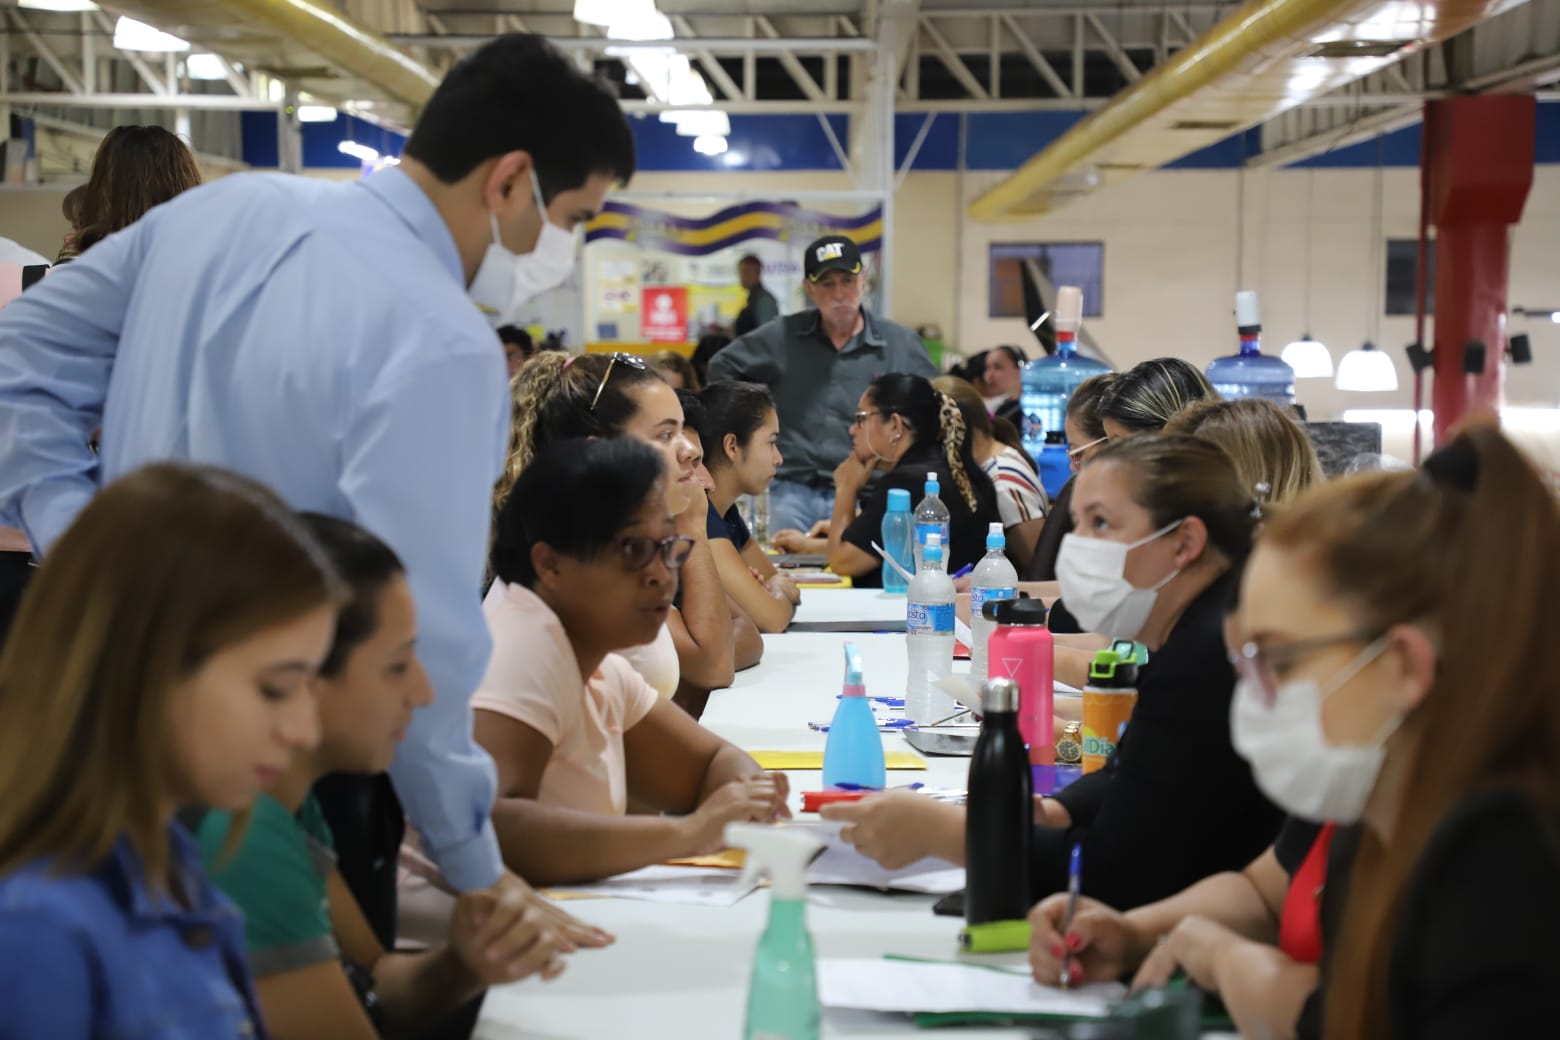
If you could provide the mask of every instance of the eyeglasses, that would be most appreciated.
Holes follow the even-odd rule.
[[[1385,636],[1381,631],[1361,629],[1338,634],[1263,646],[1255,642],[1248,642],[1229,653],[1229,660],[1240,678],[1255,686],[1266,704],[1271,706],[1276,697],[1279,684],[1274,668],[1285,668],[1316,652],[1353,643],[1371,644]]]
[[[860,426],[866,423],[867,419],[875,415],[880,415],[891,414],[878,410],[870,410],[855,412],[850,427]]]
[[[643,371],[647,368],[645,360],[641,356],[619,352],[613,352],[609,358],[609,363],[596,390],[588,410],[593,413],[608,382],[614,366],[618,363],[622,363],[630,367]]]
[[[632,571],[644,570],[658,555],[669,570],[676,571],[680,570],[691,553],[695,540],[686,536],[673,536],[658,540],[648,536],[628,535],[619,538],[614,542],[625,569]]]
[[[1068,449],[1067,453],[1070,458],[1076,461],[1081,460],[1082,454],[1091,448],[1108,441],[1110,437],[1106,436],[1077,447]]]

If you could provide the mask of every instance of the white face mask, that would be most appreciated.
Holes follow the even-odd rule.
[[[575,236],[549,220],[538,182],[534,169],[530,173],[533,196],[543,226],[533,251],[519,256],[502,245],[496,214],[490,214],[492,240],[467,292],[495,327],[514,322],[519,317],[518,311],[528,300],[561,284],[573,269],[576,251]]]
[[[1403,721],[1401,715],[1390,721],[1370,743],[1357,746],[1336,746],[1327,741],[1321,721],[1324,701],[1383,653],[1389,643],[1384,637],[1364,649],[1349,665],[1325,684],[1305,679],[1280,686],[1270,707],[1252,683],[1243,680],[1236,684],[1231,717],[1233,747],[1250,763],[1257,784],[1272,801],[1288,813],[1315,822],[1355,823],[1360,819],[1384,760],[1386,742]]]
[[[1126,639],[1136,638],[1146,623],[1156,601],[1158,592],[1180,572],[1180,567],[1175,569],[1150,588],[1136,588],[1123,576],[1128,553],[1161,537],[1179,527],[1183,520],[1178,520],[1131,544],[1071,534],[1064,535],[1056,565],[1056,571],[1065,604],[1084,630]]]

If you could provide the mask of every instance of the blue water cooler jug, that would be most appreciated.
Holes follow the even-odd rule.
[[[1239,353],[1216,359],[1206,370],[1207,378],[1217,392],[1228,401],[1251,397],[1266,399],[1287,408],[1295,405],[1295,376],[1293,368],[1278,357],[1263,355],[1260,351],[1260,318],[1257,294],[1248,290],[1236,293],[1236,316],[1240,345]]]
[[[1109,372],[1109,368],[1099,361],[1079,355],[1076,348],[1076,339],[1082,316],[1082,293],[1077,287],[1064,286],[1059,289],[1056,311],[1056,354],[1029,362],[1022,374],[1021,406],[1023,413],[1022,437],[1025,449],[1037,464],[1042,464],[1048,433],[1060,433],[1065,438],[1064,424],[1067,405],[1075,389],[1088,378]]]

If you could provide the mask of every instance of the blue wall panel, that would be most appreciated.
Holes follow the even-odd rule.
[[[815,115],[733,115],[727,153],[708,157],[693,151],[693,138],[677,136],[675,125],[660,122],[655,114],[631,117],[640,170],[662,172],[816,170],[839,170],[843,168]],[[827,117],[842,147],[848,149],[848,118],[840,114]]]
[[[335,121],[324,123],[305,123],[300,126],[303,152],[303,163],[306,168],[358,168],[359,160],[341,153],[337,146],[350,135],[351,139],[376,149],[383,155],[399,156],[406,142],[403,136],[345,114],[339,114]],[[272,112],[243,112],[241,120],[241,137],[244,162],[256,167],[273,168],[279,165],[277,118]]]

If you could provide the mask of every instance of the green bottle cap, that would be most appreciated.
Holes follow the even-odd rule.
[[[1089,665],[1089,685],[1094,686],[1112,688],[1130,688],[1136,686],[1137,676],[1137,663],[1115,649],[1098,651]]]

